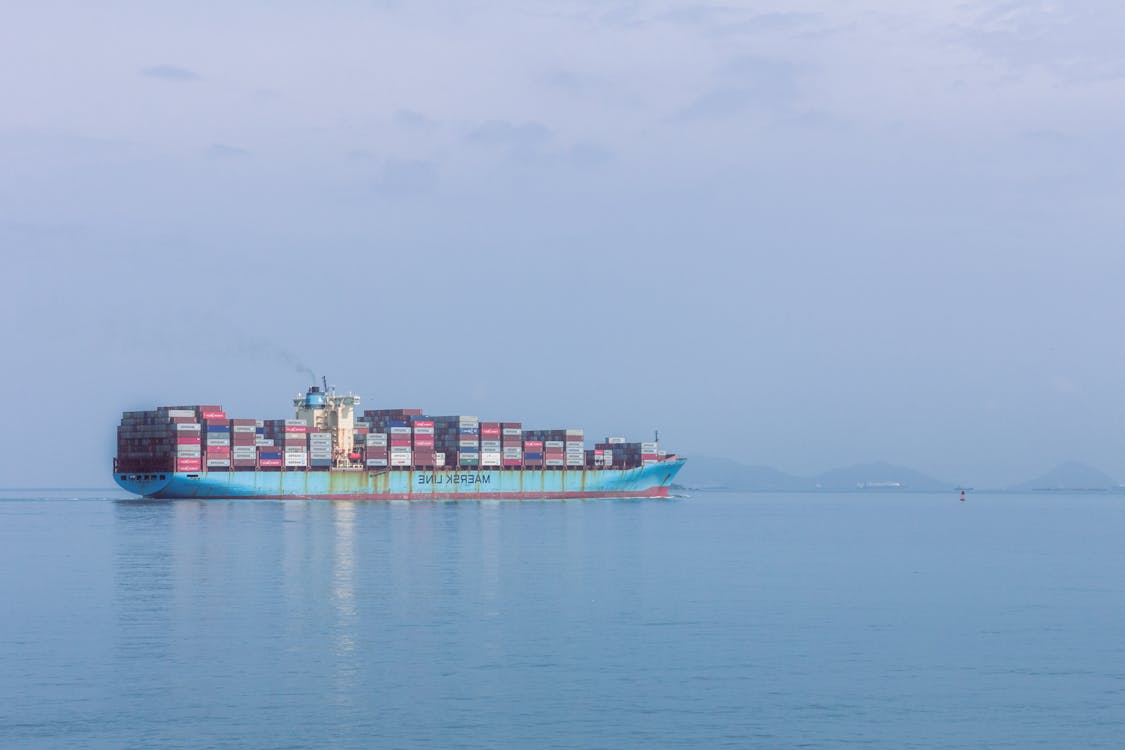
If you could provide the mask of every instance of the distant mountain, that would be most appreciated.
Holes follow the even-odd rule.
[[[1039,477],[1017,485],[1011,489],[1024,491],[1041,490],[1101,490],[1116,489],[1119,483],[1108,475],[1098,469],[1088,465],[1077,462],[1065,462]]]
[[[724,489],[754,491],[798,491],[876,489],[930,491],[953,490],[953,484],[935,479],[908,468],[884,463],[863,464],[835,469],[811,478],[797,477],[767,466],[746,465],[730,459],[692,455],[677,478],[677,483],[685,487],[700,489]]]
[[[827,471],[814,478],[816,488],[833,490],[877,489],[927,491],[946,491],[954,489],[954,484],[931,477],[909,468],[881,462],[873,463],[859,464]]]
[[[684,466],[677,478],[677,483],[683,486],[698,489],[719,489],[772,491],[787,490],[805,490],[812,489],[812,481],[790,475],[773,468],[764,466],[746,465],[730,459],[692,455]]]

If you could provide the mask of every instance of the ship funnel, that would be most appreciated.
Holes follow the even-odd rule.
[[[305,406],[308,408],[324,408],[326,404],[325,394],[320,387],[314,385],[309,388],[305,397]]]

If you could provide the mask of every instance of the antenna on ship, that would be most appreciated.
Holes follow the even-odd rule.
[[[654,430],[654,442],[660,443],[659,442],[659,430]]]
[[[326,378],[327,377],[322,375],[322,377],[323,389],[326,394],[328,391],[328,387]]]

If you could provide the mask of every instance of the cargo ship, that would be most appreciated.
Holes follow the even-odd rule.
[[[146,411],[125,412],[117,431],[117,454],[113,462],[115,482],[129,493],[157,499],[220,499],[225,498],[379,500],[630,498],[663,498],[686,460],[661,449],[658,440],[632,443],[621,437],[608,437],[587,449],[584,431],[578,428],[525,430],[521,422],[482,421],[474,415],[428,416],[419,408],[360,410],[359,395],[339,394],[325,383],[293,398],[294,419],[231,419],[219,405],[166,406]]]

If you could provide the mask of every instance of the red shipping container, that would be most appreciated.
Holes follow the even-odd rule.
[[[307,426],[293,426],[287,425],[283,428],[285,433],[302,434],[306,434],[308,430]]]
[[[435,426],[434,422],[431,420],[417,420],[413,422],[413,427],[432,428]]]
[[[502,466],[507,467],[518,467],[522,465],[522,459],[510,458],[502,458]]]
[[[415,436],[414,441],[414,446],[422,448],[430,448],[434,447],[434,440],[433,436]]]
[[[529,440],[524,442],[524,449],[529,452],[540,452],[543,447],[543,441],[535,440]]]
[[[230,447],[226,446],[208,446],[206,452],[207,457],[212,458],[230,458]]]
[[[215,409],[205,409],[201,406],[200,411],[200,415],[203,419],[208,421],[215,420],[226,420],[227,416],[223,411]]]
[[[272,459],[258,458],[258,465],[262,467],[281,467],[284,459]]]
[[[198,458],[180,458],[175,461],[175,471],[200,471],[202,466],[202,459]]]
[[[409,436],[398,437],[393,435],[389,440],[390,445],[393,447],[411,447],[411,440]]]
[[[176,440],[176,445],[202,445],[202,439],[198,434],[194,436],[183,436],[177,435]]]

